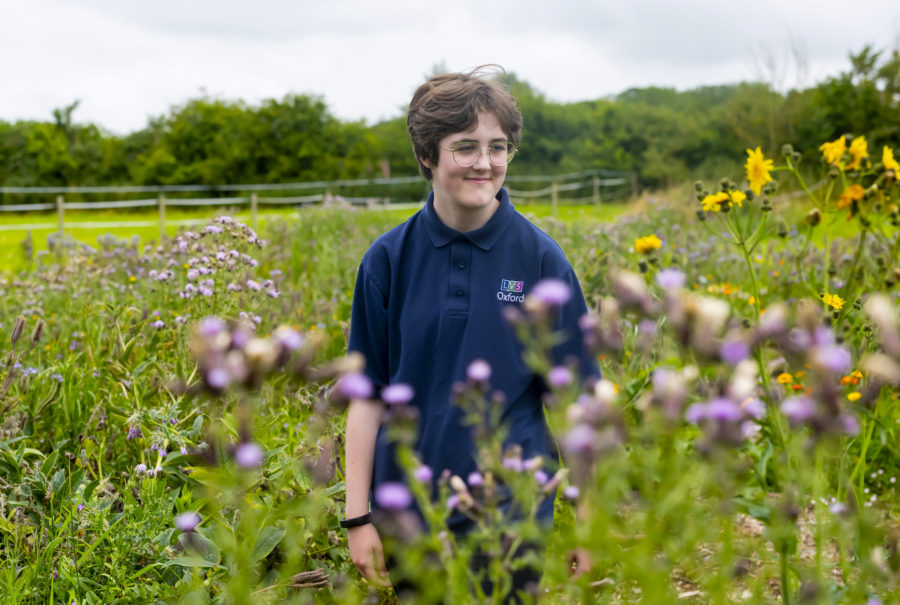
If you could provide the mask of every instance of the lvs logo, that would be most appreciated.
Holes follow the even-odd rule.
[[[497,299],[506,302],[524,302],[524,282],[512,280],[502,279],[501,284],[500,291],[497,292]]]

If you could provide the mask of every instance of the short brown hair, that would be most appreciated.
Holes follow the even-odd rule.
[[[503,131],[514,145],[518,145],[521,136],[522,118],[515,99],[497,79],[488,79],[489,68],[496,67],[502,73],[506,73],[498,66],[482,66],[466,73],[451,73],[433,76],[416,90],[407,110],[407,127],[421,173],[428,180],[432,180],[432,171],[422,163],[427,160],[433,165],[437,164],[439,153],[439,141],[449,134],[466,131],[476,126],[478,112],[491,112],[495,114]]]

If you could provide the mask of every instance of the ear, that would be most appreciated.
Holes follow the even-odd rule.
[[[430,170],[434,170],[434,166],[432,162],[431,161],[427,159],[419,158],[420,163]]]

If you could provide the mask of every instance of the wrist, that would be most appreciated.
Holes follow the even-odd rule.
[[[341,528],[349,529],[365,525],[371,523],[371,514],[367,512],[365,514],[340,520],[339,524]]]

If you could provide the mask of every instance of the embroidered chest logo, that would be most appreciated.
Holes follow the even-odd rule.
[[[524,302],[524,281],[507,280],[502,278],[500,288],[496,295],[498,300],[508,302]]]

